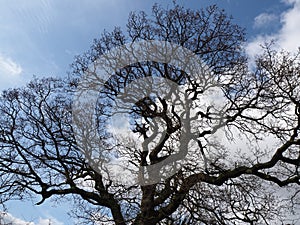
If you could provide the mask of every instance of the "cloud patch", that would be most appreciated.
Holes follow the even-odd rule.
[[[22,67],[16,62],[9,57],[7,57],[3,55],[0,52],[0,90],[2,90],[8,87],[13,87],[16,85],[20,84],[21,81],[22,83],[22,76],[21,76],[23,71]]]
[[[254,22],[254,28],[262,28],[267,26],[274,21],[277,20],[277,16],[274,14],[264,13],[263,13],[259,14],[259,15],[255,17]]]
[[[294,0],[289,2],[293,2],[293,7],[289,10],[283,13],[281,21],[283,26],[278,35],[279,36],[279,40],[282,47],[282,48],[286,49],[290,51],[293,51],[298,50],[296,49],[300,47],[300,31],[299,27],[300,15],[300,0]]]
[[[9,213],[1,212],[0,213],[0,224],[4,224],[21,225],[47,225],[51,224],[52,225],[63,225],[63,223],[54,218],[44,219],[46,218],[40,218],[38,222],[37,223],[31,222],[26,221],[15,217]]]
[[[250,42],[246,43],[246,51],[251,61],[253,61],[256,55],[262,53],[263,50],[261,46],[272,41],[275,41],[274,47],[278,50],[284,49],[285,50],[294,53],[297,51],[300,46],[300,31],[299,27],[300,15],[300,0],[281,0],[286,4],[291,6],[290,8],[280,14],[280,21],[281,28],[277,32],[271,33],[262,32],[255,36]],[[254,23],[257,26],[264,26],[272,20],[274,19],[268,14],[260,14],[255,18]]]
[[[4,57],[4,56],[0,54],[0,71],[1,75],[0,76],[3,77],[3,75],[14,76],[20,75],[22,72],[22,67],[15,62],[11,59],[8,57]]]

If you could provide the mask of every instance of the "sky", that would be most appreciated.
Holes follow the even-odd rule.
[[[112,30],[114,26],[124,27],[126,23],[129,12],[143,10],[149,13],[153,4],[157,2],[165,6],[172,6],[172,1],[144,0],[57,0],[0,0],[0,90],[22,86],[34,77],[66,76],[75,55],[80,54],[89,49],[93,39],[98,37],[105,30]],[[300,0],[191,0],[187,1],[178,0],[177,3],[193,9],[199,9],[211,4],[217,4],[220,8],[224,8],[227,13],[233,16],[234,22],[246,28],[247,35],[246,50],[251,58],[261,51],[260,45],[267,41],[276,40],[278,49],[283,48],[290,51],[295,51],[300,45]],[[9,202],[8,207],[8,213],[5,217],[7,221],[12,221],[16,225],[22,225],[31,221],[30,225],[47,225],[50,218],[52,225],[73,224],[67,215],[69,203],[63,203],[59,206],[53,207],[51,201],[41,206],[31,206],[33,202]]]

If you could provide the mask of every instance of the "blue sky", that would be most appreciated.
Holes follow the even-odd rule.
[[[33,77],[54,76],[65,76],[76,54],[80,54],[89,49],[93,39],[98,37],[104,29],[110,30],[115,26],[123,27],[126,23],[128,12],[135,10],[143,10],[149,13],[152,5],[159,1],[145,0],[60,0],[0,0],[0,90],[23,85]],[[259,44],[273,39],[277,41],[278,47],[293,51],[300,45],[300,30],[298,24],[300,20],[300,0],[191,0],[187,1],[177,0],[178,3],[190,8],[197,9],[215,3],[220,7],[225,9],[227,13],[232,15],[236,23],[246,28],[248,41],[244,45],[250,57],[259,52]],[[30,207],[31,203],[10,202],[9,209],[11,215],[7,216],[7,220],[14,220],[15,216],[20,219],[14,223],[23,225],[23,221],[34,221],[34,224],[42,225],[46,224],[46,218],[52,218],[52,222],[57,225],[74,223],[68,221],[66,203],[56,208],[51,207],[51,203],[37,207]],[[172,1],[160,1],[162,5],[172,5]]]

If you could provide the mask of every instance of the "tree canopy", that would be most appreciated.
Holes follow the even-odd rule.
[[[300,148],[300,65],[299,54],[274,51],[271,44],[264,47],[264,53],[256,58],[254,68],[249,68],[246,53],[242,46],[246,40],[244,30],[233,22],[231,17],[214,5],[201,10],[190,10],[175,4],[171,9],[165,9],[158,5],[153,6],[151,15],[141,12],[131,12],[125,29],[117,28],[110,32],[106,31],[94,42],[89,51],[77,57],[71,66],[72,70],[67,78],[54,78],[34,79],[24,87],[3,91],[0,98],[0,202],[13,199],[38,198],[37,205],[50,198],[65,198],[74,204],[72,214],[85,224],[178,224],[283,224],[299,222]],[[152,40],[171,44],[171,55],[181,48],[198,59],[204,67],[201,73],[191,74],[186,69],[170,63],[152,60],[136,61],[121,68],[112,66],[113,63],[120,63],[120,57],[112,54],[114,49],[124,49],[150,58],[148,49],[143,44],[137,49],[130,49],[136,43],[156,43]],[[92,114],[88,114],[91,101],[87,99],[76,112],[74,106],[84,77],[92,78],[92,84],[102,83],[97,90],[97,100]],[[113,70],[107,80],[99,79],[98,69],[104,56],[105,61]],[[126,159],[125,168],[133,174],[124,174],[120,168],[102,166],[108,161]],[[126,182],[135,176],[144,182]],[[153,53],[166,54],[163,47]],[[91,131],[89,123],[96,123],[95,129]],[[119,114],[124,110],[126,114],[125,120]],[[86,89],[94,89],[89,82]],[[160,179],[151,182],[155,176]]]

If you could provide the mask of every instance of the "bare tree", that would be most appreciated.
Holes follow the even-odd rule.
[[[89,52],[76,58],[72,66],[73,70],[67,79],[35,79],[25,87],[4,91],[1,96],[0,141],[1,145],[0,162],[0,200],[21,199],[33,196],[40,196],[39,205],[49,198],[65,198],[75,203],[73,213],[85,224],[205,224],[255,224],[294,223],[299,222],[299,189],[300,139],[298,134],[300,130],[300,89],[298,83],[300,74],[299,55],[273,51],[270,45],[265,48],[265,53],[257,59],[255,69],[249,69],[242,45],[244,41],[244,30],[232,23],[231,18],[215,6],[197,11],[186,9],[175,4],[172,9],[164,9],[155,4],[150,17],[143,12],[130,14],[126,34],[119,27],[111,32],[104,32],[100,38],[95,40]],[[149,40],[160,40],[188,49],[209,67],[209,72],[194,79],[183,69],[167,63],[151,61],[136,62],[115,71],[99,90],[95,116],[97,136],[92,136],[87,129],[89,121],[84,118],[85,108],[80,113],[72,111],[72,101],[83,76],[97,72],[94,66],[104,54],[127,43],[135,43]],[[111,179],[111,173],[96,160],[99,156],[109,161],[113,155],[123,155],[138,174],[144,176],[145,183],[123,183],[128,177],[121,179]],[[134,90],[147,90],[147,78],[165,78],[178,85],[181,89],[170,93],[169,98],[160,96],[160,91],[139,99]],[[116,105],[128,112],[129,130],[136,136],[116,135],[108,128],[116,113],[113,109]],[[169,165],[160,165],[154,172],[144,170],[169,159]],[[137,100],[133,106],[121,105],[129,97]],[[87,141],[85,146],[78,144],[78,131]],[[213,92],[219,94],[209,102],[202,100]],[[100,151],[90,151],[94,144],[101,146]],[[82,124],[82,130],[73,127],[74,121]],[[150,182],[158,173],[161,179],[156,182]],[[191,121],[191,127],[183,126],[185,120]],[[165,95],[172,88],[165,84]],[[180,165],[170,176],[163,176]],[[182,137],[190,138],[181,146]],[[220,98],[222,103],[214,104],[215,98]],[[124,92],[129,89],[121,99],[119,94]],[[153,132],[162,128],[165,132]],[[218,139],[218,132],[224,135]],[[137,143],[144,143],[141,148]]]

